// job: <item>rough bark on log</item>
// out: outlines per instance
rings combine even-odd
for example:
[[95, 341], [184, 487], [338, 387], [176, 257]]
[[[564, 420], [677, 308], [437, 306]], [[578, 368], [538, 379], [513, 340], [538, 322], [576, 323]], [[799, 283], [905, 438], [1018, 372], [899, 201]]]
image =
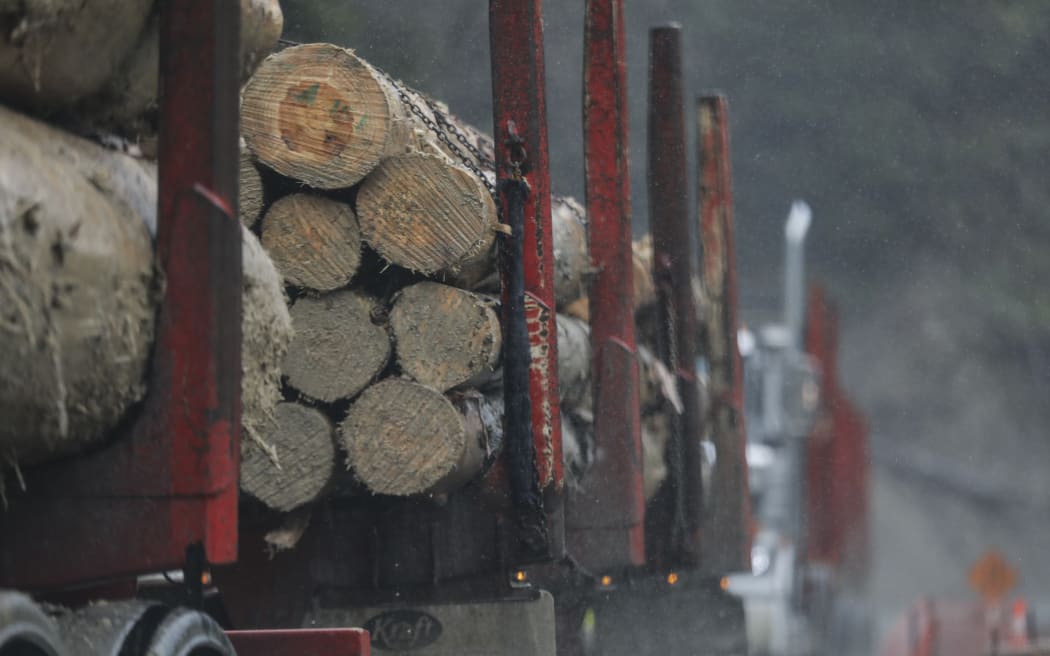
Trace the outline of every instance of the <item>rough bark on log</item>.
[[426, 491], [432, 494], [441, 494], [451, 492], [478, 477], [502, 445], [504, 408], [502, 395], [484, 395], [475, 391], [453, 392], [449, 398], [463, 418], [464, 426], [467, 437], [467, 445], [455, 468]]
[[278, 199], [267, 211], [262, 222], [262, 243], [287, 283], [299, 287], [323, 292], [345, 287], [353, 278], [361, 261], [361, 241], [357, 218], [349, 205], [335, 200], [311, 194], [297, 193]]
[[634, 305], [635, 312], [656, 302], [656, 294], [655, 287], [652, 277], [652, 236], [648, 234], [632, 243], [632, 258]]
[[328, 485], [335, 470], [334, 428], [328, 419], [318, 410], [293, 402], [281, 402], [276, 405], [271, 420], [261, 423], [258, 437], [272, 448], [273, 457], [252, 442], [242, 449], [240, 486], [243, 490], [275, 510], [286, 512], [317, 499]]
[[331, 44], [315, 43], [287, 48], [265, 59], [244, 90], [242, 106], [242, 129], [249, 147], [262, 163], [281, 174], [321, 189], [345, 188], [357, 184], [377, 166], [382, 158], [427, 147], [429, 136], [415, 129], [415, 123], [390, 80], [349, 50]]
[[566, 305], [582, 297], [586, 293], [587, 273], [591, 265], [588, 247], [587, 228], [585, 222], [586, 211], [575, 199], [568, 197], [553, 197], [552, 202], [552, 238], [554, 253], [554, 282], [556, 302], [559, 307]]
[[637, 345], [637, 357], [639, 365], [639, 376], [640, 380], [639, 395], [640, 410], [643, 415], [654, 412], [670, 409], [680, 413], [683, 405], [678, 392], [676, 379], [670, 371], [649, 347], [642, 345]]
[[376, 322], [376, 301], [370, 297], [351, 290], [341, 290], [316, 297], [303, 297], [295, 302], [290, 310], [295, 335], [282, 364], [282, 371], [290, 387], [311, 398], [325, 402], [333, 402], [353, 397], [370, 383], [385, 367], [390, 357], [391, 345], [386, 326]]
[[[588, 252], [585, 212], [575, 200], [569, 197], [552, 196], [552, 238], [555, 261], [555, 301], [557, 310], [586, 320], [585, 301], [581, 302], [586, 291], [587, 280], [591, 265]], [[500, 281], [497, 265], [496, 248], [490, 248], [446, 275], [455, 285], [486, 293], [499, 293]]]
[[292, 338], [292, 326], [280, 275], [255, 235], [242, 226], [242, 423], [243, 430], [242, 457], [248, 457], [248, 450], [267, 445], [259, 438], [263, 425], [271, 420], [273, 410], [280, 398], [280, 365]]
[[589, 411], [585, 411], [563, 408], [561, 415], [561, 423], [563, 455], [563, 468], [566, 485], [573, 486], [579, 484], [586, 475], [596, 456], [596, 447], [593, 422], [593, 416]]
[[78, 100], [97, 92], [114, 76], [138, 41], [153, 5], [153, 0], [23, 0], [0, 0], [0, 98], [10, 105], [38, 111], [50, 111], [71, 105]]
[[[141, 142], [145, 152], [151, 153], [156, 132], [156, 113], [158, 105], [159, 39], [159, 17], [156, 8], [131, 50], [97, 93], [93, 94], [77, 107], [76, 121], [94, 128], [114, 132]], [[241, 82], [246, 81], [264, 57], [276, 47], [283, 27], [283, 15], [277, 0], [240, 0], [241, 18]]]
[[276, 48], [283, 30], [284, 17], [278, 0], [240, 0], [241, 12], [241, 42], [240, 46], [241, 82], [247, 81], [265, 58]]
[[11, 462], [27, 464], [76, 451], [101, 440], [131, 404], [142, 396], [145, 368], [152, 337], [154, 316], [153, 255], [148, 225], [155, 224], [156, 183], [153, 173], [144, 164], [0, 107], [0, 334], [0, 417], [0, 457]]
[[556, 316], [558, 355], [558, 378], [561, 404], [575, 408], [590, 409], [592, 392], [591, 367], [590, 330], [588, 323], [575, 318], [560, 314]]
[[407, 269], [429, 275], [471, 267], [471, 261], [486, 256], [492, 250], [497, 224], [495, 203], [481, 180], [443, 154], [414, 152], [386, 158], [363, 182], [357, 198], [363, 239], [385, 259]]
[[467, 480], [475, 475], [488, 454], [493, 412], [488, 412], [489, 420], [484, 417], [482, 402], [457, 406], [437, 390], [405, 379], [388, 378], [366, 389], [354, 403], [338, 431], [348, 454], [348, 466], [360, 481], [376, 494], [407, 496], [429, 492], [443, 492], [458, 481]]
[[[652, 274], [653, 267], [652, 260], [653, 251], [651, 235], [646, 235], [633, 243], [634, 303], [638, 342], [653, 345], [657, 344], [657, 336], [661, 328], [658, 324], [658, 316], [656, 289]], [[710, 301], [699, 277], [695, 276], [690, 279], [696, 311], [696, 322], [699, 329], [697, 338], [703, 341], [703, 334], [710, 308]]]
[[[142, 395], [157, 298], [153, 281], [153, 252], [149, 233], [155, 230], [156, 181], [153, 167], [0, 108], [0, 309], [0, 415], [6, 419], [0, 430], [0, 460], [27, 464], [71, 453], [104, 439], [129, 406]], [[290, 322], [278, 274], [254, 236], [243, 229], [242, 393], [244, 426], [248, 431], [254, 418], [267, 415], [279, 397], [279, 363], [290, 338]]]
[[396, 296], [390, 315], [390, 323], [397, 360], [402, 372], [416, 381], [441, 391], [460, 386], [480, 384], [482, 378], [491, 376], [499, 362], [502, 344], [500, 324], [494, 300], [467, 291], [434, 282], [421, 282], [404, 289]]
[[641, 433], [643, 452], [643, 494], [646, 502], [651, 500], [666, 479], [668, 474], [665, 451], [667, 442], [669, 438], [669, 427], [666, 413], [655, 413], [642, 418], [641, 427]]
[[264, 201], [264, 193], [261, 175], [255, 166], [250, 153], [244, 145], [243, 140], [240, 155], [239, 166], [238, 208], [240, 221], [246, 227], [251, 228], [257, 223], [261, 215]]

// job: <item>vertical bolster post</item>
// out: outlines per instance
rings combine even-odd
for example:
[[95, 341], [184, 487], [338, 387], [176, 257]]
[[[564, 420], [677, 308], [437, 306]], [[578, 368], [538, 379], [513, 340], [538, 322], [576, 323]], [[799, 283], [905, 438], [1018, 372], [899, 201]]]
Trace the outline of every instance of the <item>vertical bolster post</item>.
[[183, 524], [186, 536], [199, 534], [195, 526], [203, 519], [207, 527], [202, 544], [209, 562], [230, 562], [236, 558], [236, 508], [239, 453], [241, 366], [241, 229], [237, 219], [239, 50], [239, 11], [236, 3], [189, 0], [162, 3], [160, 55], [159, 219], [157, 243], [158, 259], [165, 278], [165, 294], [160, 308], [153, 366], [169, 407], [166, 418], [170, 423], [167, 449], [173, 465], [173, 495], [216, 494], [207, 506], [205, 518], [181, 516], [172, 521]]
[[653, 263], [661, 327], [659, 349], [662, 360], [675, 375], [683, 405], [682, 413], [671, 417], [671, 433], [668, 448], [668, 499], [671, 506], [665, 556], [672, 565], [694, 566], [700, 563], [702, 506], [701, 455], [702, 420], [696, 371], [697, 339], [696, 307], [692, 292], [693, 259], [688, 206], [686, 135], [684, 118], [681, 41], [681, 27], [674, 24], [652, 29], [650, 40], [648, 143], [648, 202], [654, 250]]
[[709, 366], [709, 388], [710, 406], [707, 411], [711, 434], [718, 456], [709, 487], [717, 501], [707, 516], [706, 534], [715, 536], [705, 553], [705, 565], [716, 574], [750, 570], [750, 499], [746, 453], [747, 440], [744, 410], [742, 361], [737, 341], [739, 323], [728, 119], [728, 101], [724, 95], [712, 94], [699, 97], [696, 104], [697, 130], [699, 232], [702, 254], [702, 275], [711, 303], [711, 315], [708, 319], [706, 353]]
[[[501, 216], [508, 220], [518, 192], [508, 193], [518, 182], [527, 184], [527, 192], [521, 200], [522, 222], [520, 238], [524, 281], [523, 299], [530, 357], [527, 374], [532, 438], [535, 494], [519, 494], [515, 501], [518, 507], [522, 541], [525, 550], [538, 558], [560, 540], [548, 533], [546, 523], [540, 521], [543, 497], [557, 499], [562, 487], [562, 463], [557, 374], [557, 337], [555, 319], [553, 262], [542, 17], [541, 0], [489, 0], [493, 96], [493, 133], [495, 138], [497, 175], [500, 181]], [[511, 308], [519, 299], [509, 299], [504, 287], [504, 305]], [[534, 505], [539, 498], [540, 507], [524, 508], [521, 504]], [[517, 348], [513, 339], [505, 348]], [[512, 418], [508, 417], [508, 429], [513, 430]]]
[[633, 278], [627, 130], [627, 107], [623, 0], [587, 0], [584, 45], [584, 101], [585, 175], [590, 254], [595, 271], [589, 294], [595, 434], [602, 453], [580, 489], [568, 499], [569, 542], [577, 559], [587, 568], [598, 571], [644, 564], [644, 503], [633, 298]]

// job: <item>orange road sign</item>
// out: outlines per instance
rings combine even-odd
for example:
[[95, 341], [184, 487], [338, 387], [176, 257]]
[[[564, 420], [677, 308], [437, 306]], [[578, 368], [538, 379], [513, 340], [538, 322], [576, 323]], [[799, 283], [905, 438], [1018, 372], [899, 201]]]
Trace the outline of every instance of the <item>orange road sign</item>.
[[998, 601], [1003, 599], [1006, 595], [1017, 584], [1017, 572], [1005, 559], [998, 550], [992, 549], [987, 552], [976, 561], [969, 571], [968, 580], [971, 587], [987, 601]]

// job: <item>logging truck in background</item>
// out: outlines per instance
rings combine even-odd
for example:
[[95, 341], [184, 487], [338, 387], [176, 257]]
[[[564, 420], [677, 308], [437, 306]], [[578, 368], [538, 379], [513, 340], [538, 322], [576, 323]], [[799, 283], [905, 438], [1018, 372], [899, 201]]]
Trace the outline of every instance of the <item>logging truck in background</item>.
[[[490, 0], [495, 129], [490, 137], [341, 46], [279, 43], [282, 13], [272, 0], [138, 2], [55, 8], [52, 3], [22, 2], [0, 36], [0, 441], [4, 511], [0, 512], [0, 647], [1, 656], [300, 654], [582, 654], [747, 653], [745, 626], [761, 611], [726, 592], [730, 574], [753, 567], [751, 498], [763, 507], [782, 494], [771, 487], [749, 490], [744, 379], [739, 346], [726, 100], [711, 94], [696, 104], [699, 210], [690, 212], [679, 27], [652, 30], [649, 90], [650, 237], [631, 242], [622, 0], [587, 1], [585, 102], [586, 203], [552, 193], [548, 174], [540, 3]], [[826, 510], [827, 463], [786, 446], [773, 456], [801, 490], [790, 503], [819, 503], [804, 527], [810, 535]], [[807, 340], [825, 399], [834, 398], [834, 342], [811, 316]], [[791, 358], [764, 355], [765, 406], [805, 387], [782, 383], [803, 348], [795, 342]], [[690, 227], [696, 219], [704, 254], [698, 267]]]

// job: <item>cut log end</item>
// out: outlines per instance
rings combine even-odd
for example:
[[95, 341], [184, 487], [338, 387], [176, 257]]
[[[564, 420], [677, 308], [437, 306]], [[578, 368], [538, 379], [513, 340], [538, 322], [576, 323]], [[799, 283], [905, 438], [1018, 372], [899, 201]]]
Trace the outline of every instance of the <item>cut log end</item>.
[[391, 312], [390, 321], [398, 362], [403, 373], [421, 383], [442, 391], [473, 382], [491, 373], [498, 365], [502, 343], [499, 318], [494, 308], [494, 302], [476, 294], [433, 282], [423, 282], [406, 288], [399, 293]]
[[271, 420], [262, 423], [257, 434], [242, 441], [241, 488], [273, 509], [286, 512], [317, 499], [328, 485], [334, 472], [335, 462], [334, 430], [327, 418], [315, 409], [291, 402], [277, 403]]
[[357, 271], [361, 258], [361, 241], [357, 218], [349, 205], [323, 197], [307, 194], [293, 194], [277, 200], [265, 214], [262, 225], [262, 242], [286, 281], [292, 285], [318, 291], [330, 291], [348, 285]]
[[317, 298], [307, 297], [299, 299], [290, 310], [295, 335], [282, 365], [282, 369], [289, 385], [306, 396], [320, 401], [331, 402], [352, 398], [363, 389], [383, 370], [389, 359], [391, 351], [390, 339], [385, 326], [377, 324], [373, 319], [376, 303], [374, 299], [354, 291], [344, 290], [327, 294]]
[[249, 147], [262, 162], [279, 173], [322, 189], [346, 188], [356, 184], [376, 166], [386, 149], [391, 126], [392, 105], [395, 101], [377, 79], [375, 71], [348, 50], [328, 44], [306, 44], [285, 49], [265, 59], [245, 88], [242, 105], [242, 130]]
[[363, 239], [384, 258], [407, 269], [431, 276], [446, 270], [455, 270], [476, 256], [488, 251], [495, 239], [496, 206], [482, 182], [466, 170], [440, 155], [413, 153], [386, 158], [361, 186], [357, 201]]
[[468, 436], [462, 415], [445, 396], [436, 390], [410, 381], [395, 378], [382, 381], [364, 391], [351, 408], [347, 417], [340, 427], [340, 435], [348, 454], [348, 465], [360, 481], [376, 494], [407, 496], [426, 492], [456, 469], [468, 446]]

